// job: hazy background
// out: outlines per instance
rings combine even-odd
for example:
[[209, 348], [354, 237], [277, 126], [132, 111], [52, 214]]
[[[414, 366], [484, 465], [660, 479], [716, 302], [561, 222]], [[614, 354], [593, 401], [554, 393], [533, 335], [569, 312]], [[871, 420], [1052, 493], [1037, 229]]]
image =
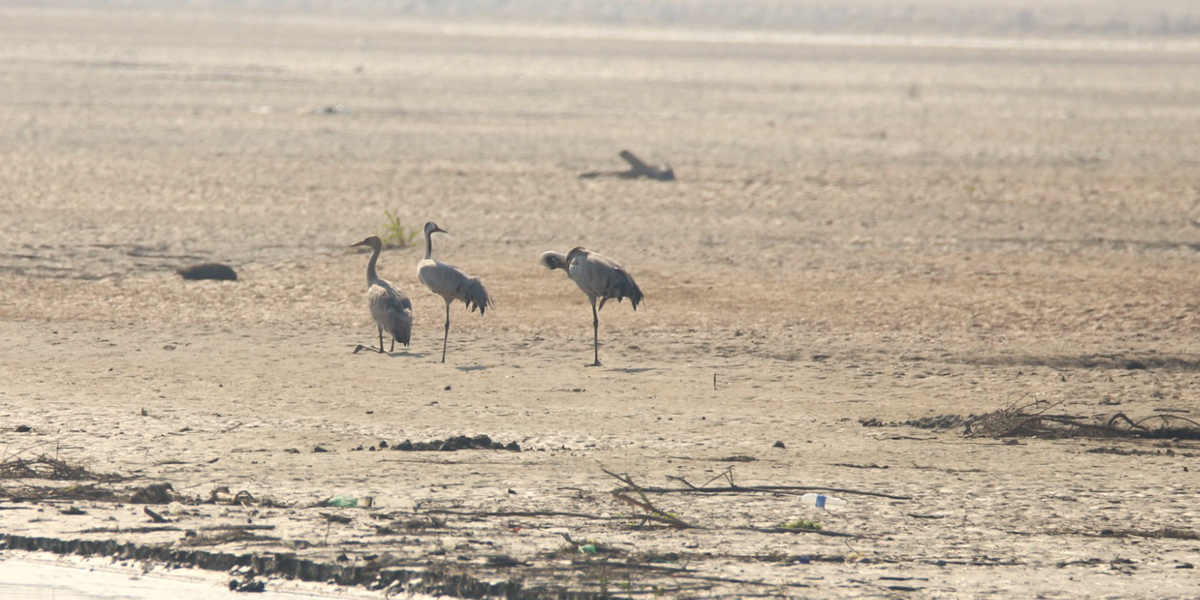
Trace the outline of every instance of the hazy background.
[[1128, 0], [1062, 0], [1044, 3], [1025, 0], [987, 0], [967, 2], [951, 0], [853, 0], [827, 1], [771, 0], [264, 0], [114, 0], [75, 1], [61, 0], [46, 2], [5, 0], [0, 6], [38, 6], [130, 8], [137, 7], [271, 11], [307, 11], [349, 14], [402, 16], [464, 20], [513, 21], [565, 24], [594, 24], [720, 28], [747, 28], [836, 34], [959, 35], [1010, 36], [1130, 36], [1187, 37], [1200, 33], [1200, 7], [1187, 0], [1132, 1]]

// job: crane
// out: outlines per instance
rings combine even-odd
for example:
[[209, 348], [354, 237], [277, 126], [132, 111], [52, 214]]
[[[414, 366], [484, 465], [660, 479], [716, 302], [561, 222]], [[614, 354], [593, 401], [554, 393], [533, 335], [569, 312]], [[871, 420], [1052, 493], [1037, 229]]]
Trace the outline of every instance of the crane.
[[576, 246], [565, 255], [551, 251], [543, 253], [540, 258], [541, 264], [551, 270], [560, 269], [566, 271], [568, 277], [587, 295], [592, 307], [593, 319], [595, 360], [590, 366], [601, 366], [598, 356], [598, 310], [602, 308], [607, 300], [615, 298], [619, 302], [626, 297], [630, 299], [634, 311], [643, 299], [643, 294], [631, 275], [615, 260]]
[[450, 306], [457, 299], [473, 312], [477, 308], [482, 316], [493, 303], [486, 288], [478, 277], [470, 277], [456, 267], [431, 258], [432, 250], [431, 237], [434, 232], [449, 233], [433, 222], [426, 222], [424, 232], [426, 248], [423, 260], [418, 263], [417, 270], [418, 279], [434, 293], [442, 296], [446, 305], [446, 318], [443, 345], [442, 362], [444, 364], [450, 324]]
[[[377, 325], [379, 337], [378, 353], [383, 353], [383, 332], [387, 332], [391, 338], [391, 351], [394, 351], [396, 340], [407, 346], [410, 342], [412, 318], [412, 304], [408, 296], [393, 287], [391, 283], [377, 275], [376, 268], [377, 261], [382, 249], [382, 243], [379, 237], [371, 236], [351, 246], [369, 246], [373, 251], [367, 267], [368, 301], [370, 312]], [[356, 353], [365, 348], [360, 343], [354, 352]]]

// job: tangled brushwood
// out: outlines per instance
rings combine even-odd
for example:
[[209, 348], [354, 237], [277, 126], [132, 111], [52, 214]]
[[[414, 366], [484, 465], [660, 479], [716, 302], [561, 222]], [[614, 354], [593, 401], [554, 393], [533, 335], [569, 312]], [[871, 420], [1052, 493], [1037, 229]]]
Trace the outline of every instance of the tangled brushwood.
[[1177, 415], [1159, 414], [1135, 420], [1122, 413], [1105, 416], [1088, 417], [1060, 414], [1031, 414], [1019, 411], [997, 411], [967, 427], [966, 434], [971, 436], [994, 437], [1032, 437], [1056, 439], [1061, 438], [1121, 438], [1183, 440], [1200, 440], [1200, 423]]
[[60, 481], [109, 481], [120, 480], [119, 476], [99, 474], [92, 472], [82, 465], [69, 463], [56, 457], [52, 457], [42, 454], [29, 459], [19, 456], [13, 456], [0, 461], [0, 479], [42, 479]]
[[969, 437], [994, 438], [1034, 437], [1046, 439], [1081, 438], [1108, 438], [1162, 440], [1200, 440], [1200, 422], [1173, 414], [1161, 413], [1135, 419], [1123, 413], [1084, 416], [1052, 412], [1060, 405], [1036, 398], [1025, 402], [1015, 402], [1002, 409], [979, 415], [972, 414], [965, 416], [950, 414], [896, 422], [887, 422], [877, 419], [859, 419], [863, 427], [912, 427], [922, 429], [943, 429], [962, 428], [963, 435]]

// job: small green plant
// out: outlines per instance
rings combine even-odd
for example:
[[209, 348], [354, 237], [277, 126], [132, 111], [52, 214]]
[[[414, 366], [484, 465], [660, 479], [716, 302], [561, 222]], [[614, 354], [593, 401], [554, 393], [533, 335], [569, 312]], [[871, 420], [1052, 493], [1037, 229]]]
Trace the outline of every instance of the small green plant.
[[781, 523], [778, 527], [786, 529], [800, 529], [821, 530], [822, 526], [819, 522], [802, 519], [797, 519], [790, 522]]
[[403, 248], [412, 245], [419, 235], [419, 228], [415, 226], [406, 226], [399, 214], [385, 209], [385, 214], [388, 221], [385, 231], [378, 236], [386, 247], [394, 247]]

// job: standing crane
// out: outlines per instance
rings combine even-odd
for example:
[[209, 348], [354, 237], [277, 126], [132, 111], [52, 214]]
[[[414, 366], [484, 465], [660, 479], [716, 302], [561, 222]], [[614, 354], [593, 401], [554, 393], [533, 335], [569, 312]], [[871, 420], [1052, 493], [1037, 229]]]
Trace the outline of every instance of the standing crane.
[[481, 315], [493, 304], [488, 292], [479, 278], [469, 276], [454, 266], [432, 259], [431, 235], [436, 232], [448, 233], [433, 222], [427, 222], [424, 228], [426, 249], [423, 260], [418, 263], [417, 270], [418, 279], [433, 292], [443, 297], [446, 304], [446, 316], [442, 360], [444, 364], [450, 323], [450, 305], [456, 300], [460, 300], [473, 312], [477, 307]]
[[643, 299], [643, 294], [631, 275], [627, 273], [621, 265], [614, 260], [577, 246], [565, 255], [551, 251], [542, 254], [540, 260], [541, 264], [552, 270], [563, 269], [571, 280], [587, 295], [592, 307], [593, 318], [595, 362], [588, 366], [601, 366], [598, 356], [598, 310], [602, 308], [607, 300], [615, 298], [619, 302], [626, 297], [630, 298], [634, 311]]
[[[377, 260], [382, 250], [382, 243], [379, 237], [371, 236], [351, 246], [369, 246], [373, 251], [367, 267], [368, 301], [370, 311], [377, 325], [379, 337], [379, 353], [383, 354], [383, 333], [386, 331], [392, 339], [391, 351], [394, 351], [396, 341], [400, 341], [404, 346], [408, 346], [410, 341], [412, 318], [412, 303], [404, 293], [395, 289], [388, 281], [379, 277], [376, 271]], [[355, 349], [355, 353], [365, 348], [361, 344]]]

